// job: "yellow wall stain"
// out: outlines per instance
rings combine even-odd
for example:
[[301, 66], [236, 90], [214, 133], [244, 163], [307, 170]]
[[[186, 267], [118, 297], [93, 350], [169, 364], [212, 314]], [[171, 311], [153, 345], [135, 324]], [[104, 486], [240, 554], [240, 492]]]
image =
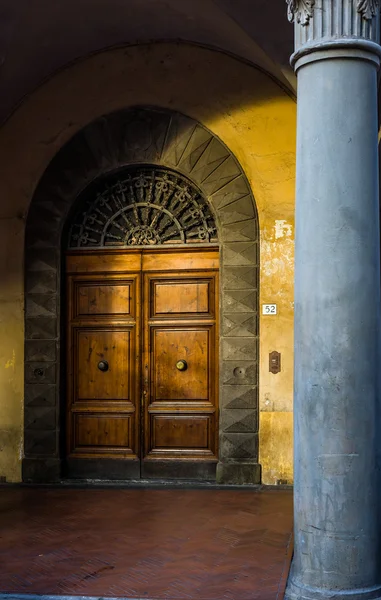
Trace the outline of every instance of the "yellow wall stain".
[[[0, 187], [0, 321], [7, 324], [0, 338], [0, 359], [15, 371], [11, 381], [0, 372], [0, 449], [0, 473], [12, 481], [21, 480], [21, 459], [19, 450], [23, 435], [24, 376], [23, 245], [25, 220], [19, 217], [26, 214], [36, 186], [51, 159], [76, 132], [101, 115], [132, 106], [156, 106], [181, 112], [199, 121], [221, 139], [235, 155], [245, 172], [253, 191], [259, 215], [261, 260], [260, 287], [260, 303], [276, 303], [277, 316], [260, 316], [260, 370], [259, 374], [260, 420], [260, 455], [263, 468], [263, 483], [273, 483], [278, 479], [292, 480], [292, 445], [293, 299], [293, 260], [296, 104], [266, 73], [221, 53], [195, 46], [164, 43], [117, 49], [94, 55], [63, 70], [30, 95], [0, 130], [0, 159], [2, 166]], [[282, 370], [276, 376], [269, 372], [269, 353], [275, 349], [282, 354]], [[15, 348], [14, 362], [9, 357], [9, 347]]]
[[15, 350], [13, 350], [13, 354], [11, 359], [10, 359], [6, 362], [5, 367], [7, 369], [12, 368], [14, 371], [16, 364], [16, 357]]

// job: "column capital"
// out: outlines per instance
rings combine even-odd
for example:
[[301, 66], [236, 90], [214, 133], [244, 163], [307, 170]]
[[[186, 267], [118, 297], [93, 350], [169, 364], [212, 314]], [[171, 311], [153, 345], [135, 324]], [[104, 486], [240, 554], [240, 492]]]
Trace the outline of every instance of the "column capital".
[[291, 63], [296, 69], [309, 62], [337, 56], [357, 58], [374, 61], [378, 66], [381, 53], [380, 42], [380, 8], [381, 0], [286, 0], [288, 7], [288, 20], [295, 23], [295, 51], [291, 58]]

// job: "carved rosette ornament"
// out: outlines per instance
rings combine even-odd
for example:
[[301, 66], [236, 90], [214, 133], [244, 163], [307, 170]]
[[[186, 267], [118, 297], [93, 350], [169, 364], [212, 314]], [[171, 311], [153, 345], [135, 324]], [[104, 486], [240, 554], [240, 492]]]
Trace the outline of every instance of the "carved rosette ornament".
[[69, 248], [75, 248], [149, 246], [167, 244], [209, 243], [217, 241], [217, 230], [214, 218], [207, 203], [196, 188], [180, 174], [158, 167], [140, 166], [126, 169], [121, 176], [115, 176], [87, 195], [84, 201], [80, 202], [80, 208], [71, 227], [69, 238]]
[[358, 12], [362, 15], [364, 19], [368, 20], [372, 20], [377, 14], [380, 5], [379, 0], [357, 0], [357, 8]]
[[315, 3], [315, 0], [286, 0], [288, 7], [288, 18], [291, 23], [295, 21], [303, 26], [308, 25], [310, 20], [313, 16], [313, 11]]

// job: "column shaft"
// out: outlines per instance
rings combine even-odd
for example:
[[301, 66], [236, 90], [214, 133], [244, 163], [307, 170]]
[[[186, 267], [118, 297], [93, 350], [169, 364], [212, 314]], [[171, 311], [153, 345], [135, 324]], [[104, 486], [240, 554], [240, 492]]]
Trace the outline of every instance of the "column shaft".
[[294, 501], [295, 511], [295, 553], [286, 596], [289, 600], [335, 599], [366, 600], [381, 598], [380, 443], [381, 439], [380, 390], [380, 263], [377, 133], [377, 57], [366, 49], [332, 48], [317, 48], [298, 59], [298, 113], [295, 283], [295, 384], [294, 401], [295, 423], [294, 443], [295, 463]]

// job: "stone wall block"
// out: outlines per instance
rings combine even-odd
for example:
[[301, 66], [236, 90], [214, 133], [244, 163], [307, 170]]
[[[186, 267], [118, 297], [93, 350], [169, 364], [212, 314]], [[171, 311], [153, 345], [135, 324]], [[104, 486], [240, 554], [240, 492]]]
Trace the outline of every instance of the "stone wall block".
[[28, 270], [26, 274], [25, 283], [25, 289], [27, 293], [34, 294], [47, 294], [55, 292], [57, 289], [57, 270], [44, 270], [40, 271], [32, 270]]
[[224, 206], [229, 205], [233, 202], [249, 194], [251, 197], [251, 191], [245, 178], [242, 174], [218, 189], [214, 193], [210, 195], [210, 199], [213, 205], [217, 211], [221, 210]]
[[25, 408], [24, 419], [25, 430], [37, 430], [41, 431], [56, 430], [56, 411], [54, 406], [41, 407], [31, 406], [30, 405]]
[[212, 137], [207, 144], [207, 145], [199, 160], [192, 170], [192, 177], [197, 184], [201, 184], [208, 180], [218, 168], [220, 174], [224, 172], [224, 166], [229, 158], [229, 153], [226, 147], [223, 146], [217, 139]]
[[224, 410], [221, 421], [221, 428], [224, 433], [258, 433], [258, 413], [256, 409], [233, 409]]
[[53, 430], [43, 431], [33, 430], [25, 433], [24, 444], [24, 449], [27, 456], [39, 455], [52, 456], [56, 456], [58, 447], [57, 432]]
[[238, 242], [230, 243], [231, 242], [225, 244], [223, 263], [228, 266], [243, 266], [256, 265], [258, 261], [258, 244], [254, 242]]
[[246, 360], [257, 360], [257, 340], [249, 337], [248, 338], [232, 337], [222, 339], [221, 347], [222, 359], [225, 360], [235, 361]]
[[255, 409], [257, 406], [257, 395], [258, 391], [256, 385], [223, 385], [222, 389], [221, 406], [225, 409]]
[[224, 275], [222, 283], [222, 288], [228, 290], [258, 289], [258, 270], [256, 266], [236, 266], [232, 267], [225, 264], [224, 269]]
[[25, 406], [36, 407], [40, 407], [55, 406], [56, 400], [56, 393], [57, 389], [55, 384], [27, 384], [25, 387]]
[[257, 385], [257, 372], [258, 366], [256, 362], [252, 360], [238, 360], [236, 361], [222, 361], [222, 382], [223, 386], [228, 385], [234, 386], [247, 385]]
[[176, 168], [179, 164], [184, 154], [186, 148], [196, 128], [195, 122], [190, 118], [178, 113], [174, 113], [170, 118], [165, 145], [163, 149], [162, 157], [163, 163]]
[[245, 313], [254, 312], [257, 310], [258, 296], [256, 289], [247, 289], [245, 290], [224, 290], [222, 296], [222, 304], [223, 308], [226, 313]]
[[225, 313], [222, 317], [222, 337], [248, 337], [252, 335], [254, 336], [258, 335], [258, 318], [257, 313], [253, 312], [250, 313], [247, 312], [243, 313]]
[[26, 237], [26, 245], [28, 249], [37, 248], [50, 248], [54, 251], [56, 248], [57, 236], [61, 235], [58, 227], [53, 227], [49, 228], [47, 223], [46, 227], [36, 219], [30, 227], [28, 227]]
[[57, 367], [56, 363], [40, 362], [31, 362], [25, 364], [25, 379], [26, 383], [41, 383], [52, 384], [56, 382], [56, 373]]
[[200, 161], [201, 157], [208, 147], [212, 140], [212, 134], [199, 125], [196, 125], [186, 146], [179, 162], [177, 166], [178, 166], [180, 170], [186, 173], [191, 173], [196, 164]]
[[57, 335], [57, 319], [53, 317], [39, 317], [35, 318], [27, 318], [25, 324], [25, 336], [27, 340], [38, 339], [55, 339]]
[[56, 340], [27, 340], [25, 344], [25, 360], [28, 362], [41, 362], [39, 361], [54, 362], [56, 359], [57, 354], [56, 351]]
[[253, 219], [255, 215], [254, 208], [250, 195], [245, 196], [236, 200], [231, 203], [219, 208], [218, 212], [221, 224], [226, 227], [228, 225], [234, 224], [245, 221], [249, 219]]
[[125, 116], [124, 123], [119, 123], [122, 129], [123, 137], [121, 152], [118, 157], [122, 164], [127, 164], [133, 162], [139, 162], [143, 163], [158, 162], [161, 157], [168, 127], [168, 115], [159, 111], [147, 111], [138, 109], [134, 111], [125, 111]]
[[221, 225], [221, 238], [226, 242], [241, 242], [258, 241], [258, 234], [257, 223], [255, 219], [246, 219], [236, 222]]
[[26, 257], [27, 266], [27, 270], [35, 272], [48, 271], [52, 271], [56, 272], [58, 268], [58, 264], [59, 260], [58, 251], [56, 248], [50, 248], [46, 249], [42, 248], [40, 249], [36, 249], [29, 251]]
[[203, 187], [207, 195], [212, 195], [232, 181], [240, 175], [240, 169], [235, 159], [230, 155], [220, 166], [215, 169], [212, 173], [203, 183]]
[[57, 309], [57, 295], [50, 293], [41, 293], [31, 294], [29, 292], [26, 296], [26, 317], [56, 317]]
[[229, 459], [244, 460], [257, 460], [258, 456], [258, 434], [252, 433], [228, 433], [224, 432], [220, 437], [221, 448], [220, 449], [222, 457], [228, 457]]

